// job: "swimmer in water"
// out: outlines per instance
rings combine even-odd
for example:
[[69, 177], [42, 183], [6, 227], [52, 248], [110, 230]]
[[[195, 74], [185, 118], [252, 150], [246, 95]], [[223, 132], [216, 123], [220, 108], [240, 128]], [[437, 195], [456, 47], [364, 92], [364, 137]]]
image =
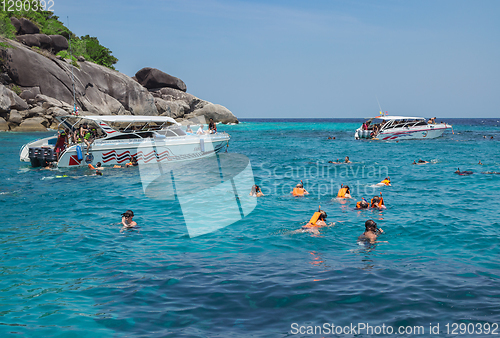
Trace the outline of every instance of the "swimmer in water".
[[250, 196], [256, 197], [260, 197], [264, 196], [264, 195], [261, 190], [259, 186], [257, 185], [253, 185], [251, 189]]
[[362, 200], [356, 203], [356, 209], [359, 210], [368, 209], [370, 205], [366, 200], [365, 198], [362, 198]]
[[131, 228], [136, 226], [137, 224], [133, 219], [134, 215], [133, 211], [129, 210], [126, 211], [126, 212], [122, 214], [122, 222], [121, 222], [125, 229], [126, 228]]
[[302, 180], [301, 179], [301, 183], [297, 184], [296, 186], [291, 193], [292, 195], [297, 197], [298, 196], [302, 196], [310, 194], [304, 189]]
[[309, 222], [305, 225], [299, 230], [297, 230], [298, 232], [302, 231], [303, 232], [305, 231], [310, 232], [315, 234], [319, 234], [318, 228], [319, 230], [319, 228], [327, 226], [326, 221], [327, 215], [325, 211], [321, 210], [319, 205], [319, 208], [317, 212], [315, 212]]
[[346, 155], [344, 162], [345, 163], [352, 163], [349, 159], [348, 155], [347, 157]]
[[371, 200], [371, 202], [370, 207], [373, 208], [384, 209], [386, 208], [384, 202], [382, 195], [382, 192], [380, 192], [380, 196], [374, 196]]
[[425, 161], [421, 159], [419, 159], [418, 162], [418, 164], [426, 164], [430, 162], [426, 161]]
[[483, 165], [483, 162], [482, 164], [480, 159], [478, 164], [481, 165]]
[[91, 164], [89, 163], [88, 165], [89, 169], [93, 170], [97, 169], [95, 170], [103, 170], [104, 168], [102, 166], [101, 162], [97, 162], [96, 166], [95, 167]]
[[375, 185], [384, 186], [384, 185], [387, 186], [391, 186], [391, 181], [389, 177], [387, 177], [379, 183]]
[[335, 160], [337, 161], [329, 161], [328, 163], [338, 164], [343, 163], [338, 160], [340, 159]]
[[338, 192], [337, 198], [342, 198], [340, 199], [348, 198], [352, 198], [351, 194], [350, 193], [350, 189], [348, 185], [345, 185], [345, 187], [342, 183], [341, 187]]
[[96, 171], [94, 175], [97, 176], [101, 176], [104, 174], [102, 172], [96, 169]]
[[367, 242], [371, 243], [371, 244], [375, 243], [379, 243], [381, 242], [376, 240], [379, 235], [383, 233], [383, 231], [381, 228], [377, 228], [377, 224], [372, 220], [367, 220], [365, 223], [365, 232], [361, 235], [358, 238], [358, 242], [366, 243]]

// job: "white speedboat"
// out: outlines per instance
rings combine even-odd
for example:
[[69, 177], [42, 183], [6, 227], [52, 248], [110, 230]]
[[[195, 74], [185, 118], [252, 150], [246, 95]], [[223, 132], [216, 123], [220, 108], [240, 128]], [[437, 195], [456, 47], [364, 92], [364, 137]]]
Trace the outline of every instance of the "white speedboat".
[[20, 161], [31, 162], [32, 166], [44, 166], [49, 162], [56, 162], [58, 167], [75, 167], [93, 165], [100, 161], [102, 165], [116, 165], [123, 164], [135, 158], [139, 164], [150, 163], [185, 161], [209, 156], [219, 152], [227, 146], [230, 138], [227, 133], [206, 134], [198, 135], [186, 132], [186, 129], [170, 117], [156, 116], [136, 116], [124, 115], [110, 116], [68, 116], [58, 117], [59, 127], [70, 135], [84, 125], [93, 133], [89, 140], [90, 148], [84, 140], [77, 140], [61, 151], [58, 160], [54, 149], [58, 138], [58, 134], [31, 142], [22, 147], [20, 153]]
[[369, 119], [360, 127], [355, 131], [355, 139], [367, 139], [390, 140], [424, 139], [430, 139], [440, 137], [446, 129], [452, 129], [452, 126], [445, 123], [428, 123], [425, 118], [419, 117], [391, 116], [378, 116]]

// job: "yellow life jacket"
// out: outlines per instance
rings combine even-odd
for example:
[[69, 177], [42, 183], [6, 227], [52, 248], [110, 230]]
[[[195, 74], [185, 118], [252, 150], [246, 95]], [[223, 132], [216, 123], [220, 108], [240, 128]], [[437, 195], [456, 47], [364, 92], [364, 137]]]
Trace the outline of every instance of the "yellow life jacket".
[[345, 196], [347, 192], [347, 188], [341, 188], [338, 193], [337, 197], [340, 198], [345, 198]]
[[310, 224], [315, 225], [321, 215], [321, 213], [319, 212], [315, 212], [309, 222]]
[[386, 185], [389, 185], [390, 184], [390, 180], [383, 179], [385, 180], [382, 181], [380, 182]]

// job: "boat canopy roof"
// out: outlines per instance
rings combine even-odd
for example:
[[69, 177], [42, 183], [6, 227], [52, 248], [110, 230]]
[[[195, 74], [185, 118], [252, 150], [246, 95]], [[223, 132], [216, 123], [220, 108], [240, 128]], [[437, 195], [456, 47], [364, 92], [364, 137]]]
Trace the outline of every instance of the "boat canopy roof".
[[413, 119], [420, 120], [425, 120], [425, 118], [421, 117], [417, 117], [399, 116], [376, 116], [378, 117], [371, 118], [369, 119], [373, 119], [392, 120], [415, 120]]
[[157, 122], [166, 123], [170, 123], [180, 125], [173, 118], [165, 116], [152, 116], [130, 115], [95, 115], [85, 116], [79, 115], [81, 116], [65, 116], [68, 117], [76, 117], [96, 121], [113, 122], [138, 123]]

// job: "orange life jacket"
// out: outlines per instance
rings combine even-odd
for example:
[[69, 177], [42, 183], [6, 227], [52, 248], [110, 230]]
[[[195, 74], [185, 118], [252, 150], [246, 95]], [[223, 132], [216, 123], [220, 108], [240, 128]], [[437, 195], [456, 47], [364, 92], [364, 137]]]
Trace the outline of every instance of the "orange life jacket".
[[341, 188], [338, 192], [338, 193], [337, 197], [340, 198], [345, 198], [345, 196], [347, 192], [347, 188]]
[[390, 184], [390, 180], [385, 180], [385, 178], [383, 181], [380, 182], [386, 185], [389, 185]]
[[361, 204], [362, 202], [361, 201], [356, 203], [356, 207], [357, 209], [361, 209]]
[[296, 188], [298, 187], [294, 188], [292, 192], [293, 196], [304, 196], [304, 193], [305, 189], [303, 188]]
[[373, 208], [378, 207], [376, 208], [380, 208], [383, 204], [384, 206], [383, 199], [384, 198], [380, 197], [378, 204], [375, 204], [374, 200], [372, 199], [371, 198], [371, 203], [370, 207]]

